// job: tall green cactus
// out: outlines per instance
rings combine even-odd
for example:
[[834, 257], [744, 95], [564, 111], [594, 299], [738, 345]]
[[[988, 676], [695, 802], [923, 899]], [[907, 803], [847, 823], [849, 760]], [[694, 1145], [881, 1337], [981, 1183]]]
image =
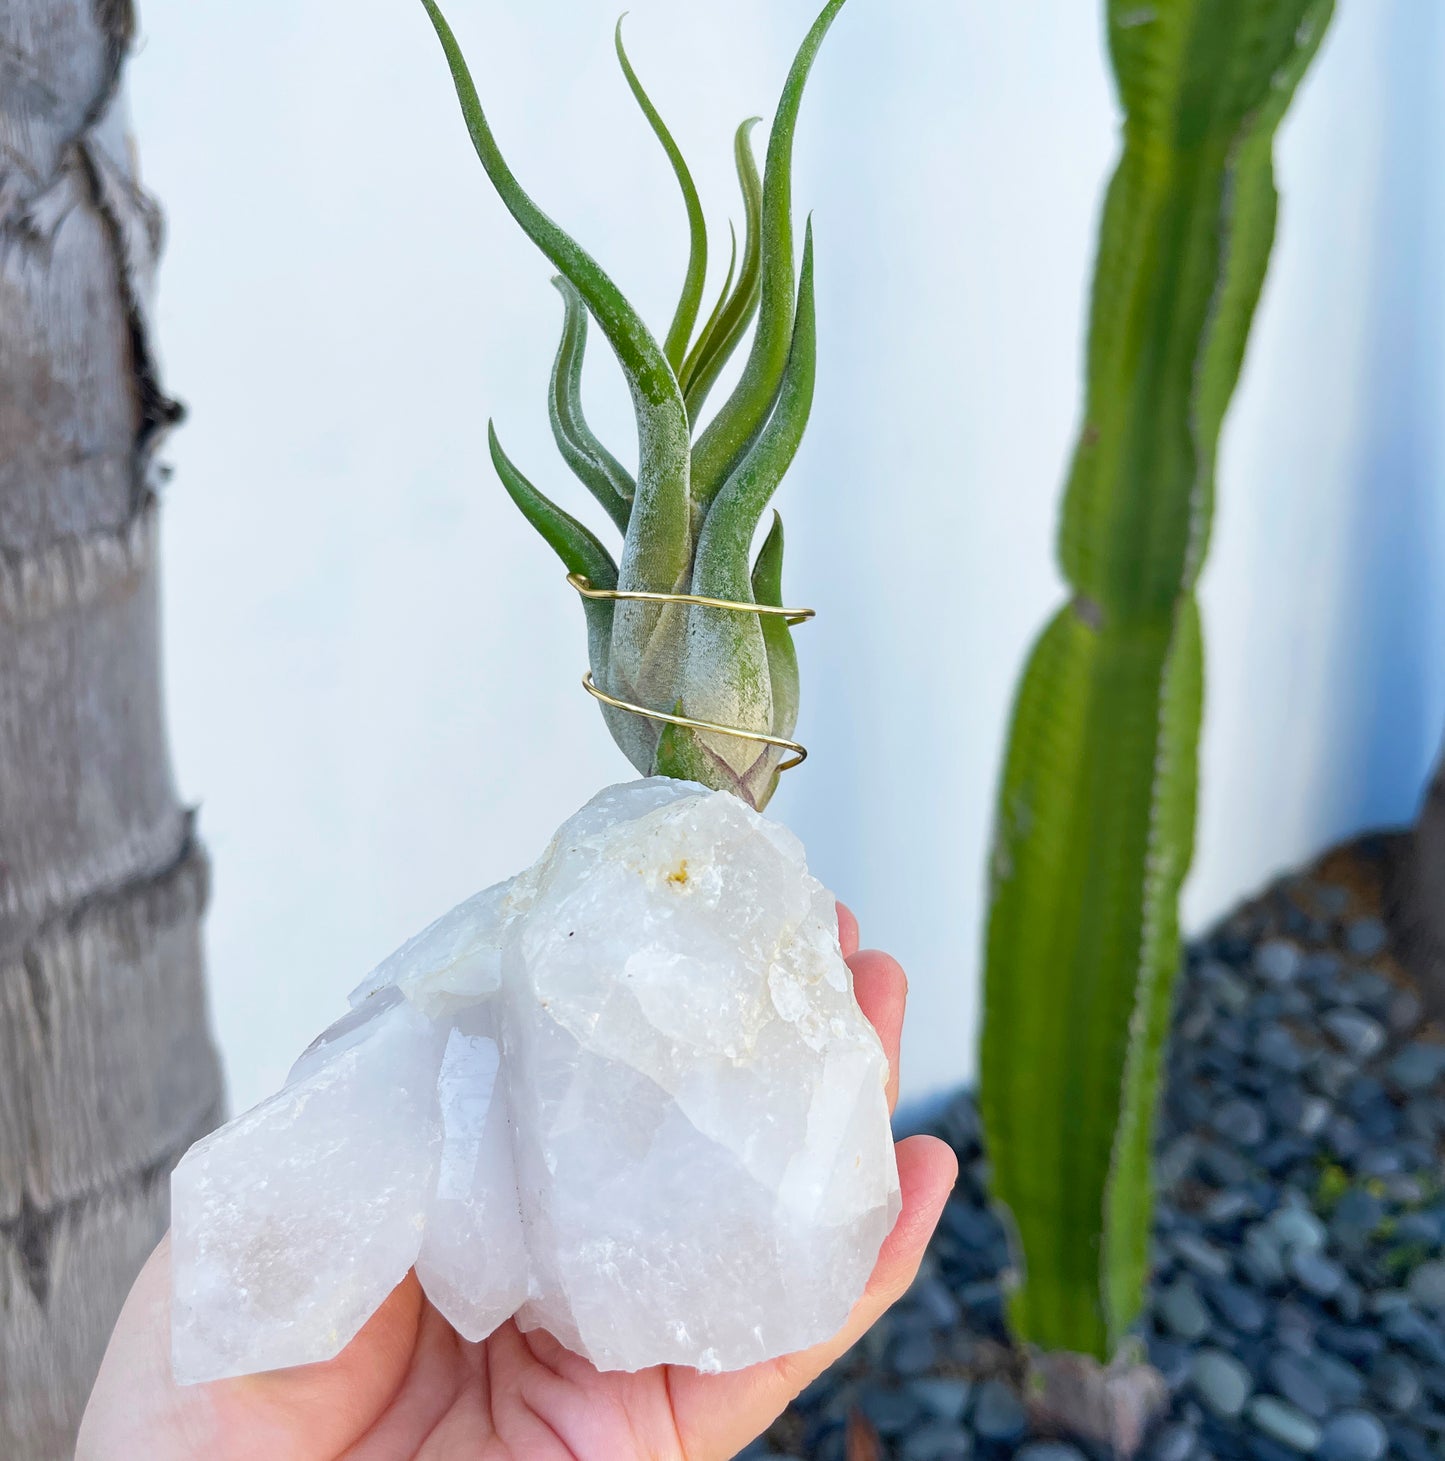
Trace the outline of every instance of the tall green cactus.
[[1218, 432], [1239, 371], [1273, 239], [1276, 204], [1272, 137], [1330, 19], [1333, 0], [1108, 0], [1108, 41], [1124, 112], [1123, 151], [1103, 211], [1089, 338], [1085, 414], [1062, 512], [1059, 557], [1073, 594], [1035, 645], [1018, 694], [997, 813], [988, 932], [982, 1098], [997, 1192], [1015, 1219], [1025, 1270], [1012, 1310], [1018, 1336], [1033, 1344], [1110, 1358], [1137, 1319], [1142, 1302], [1152, 1204], [1151, 1153], [1154, 1108], [1179, 947], [1177, 896], [1192, 857], [1202, 685], [1201, 635], [1194, 590], [1209, 538]]

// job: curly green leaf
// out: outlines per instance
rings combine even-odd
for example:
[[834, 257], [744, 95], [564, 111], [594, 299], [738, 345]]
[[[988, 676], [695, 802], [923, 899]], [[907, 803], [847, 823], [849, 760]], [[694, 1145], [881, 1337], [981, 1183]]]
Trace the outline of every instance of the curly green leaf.
[[681, 393], [667, 356], [611, 278], [591, 256], [537, 206], [512, 173], [495, 140], [461, 50], [435, 0], [422, 0], [442, 45], [473, 146], [496, 191], [523, 231], [579, 291], [617, 356], [626, 377], [638, 420], [640, 457], [637, 489], [621, 570], [630, 587], [670, 589], [685, 578], [689, 566], [691, 539], [688, 417]]
[[[702, 352], [706, 351], [711, 341], [716, 334], [730, 300], [737, 268], [737, 242], [736, 227], [729, 221], [730, 250], [728, 266], [723, 284], [714, 307], [698, 334], [697, 340], [688, 356], [688, 362], [692, 361]], [[689, 375], [687, 362], [679, 375], [679, 382], [683, 389], [686, 401]], [[690, 419], [694, 418], [690, 408]]]
[[846, 0], [830, 0], [808, 34], [792, 66], [772, 128], [765, 167], [760, 231], [762, 256], [758, 324], [749, 358], [734, 392], [698, 440], [693, 453], [692, 490], [699, 504], [706, 508], [769, 419], [789, 359], [794, 311], [794, 272], [791, 171], [793, 146], [800, 104], [810, 71], [822, 42]]
[[734, 141], [735, 158], [745, 213], [744, 254], [735, 289], [731, 289], [731, 271], [717, 310], [684, 365], [681, 380], [691, 422], [696, 423], [710, 392], [750, 325], [759, 305], [761, 282], [761, 229], [763, 185], [750, 141], [751, 131], [760, 119], [752, 117], [740, 125]]
[[[792, 631], [785, 618], [774, 615], [762, 616], [760, 626], [767, 654], [773, 711], [772, 734], [790, 738], [796, 725], [799, 708], [799, 666]], [[772, 525], [760, 549], [752, 572], [751, 585], [754, 603], [783, 607], [782, 576], [784, 552], [784, 533], [781, 515], [774, 510]]]
[[489, 423], [488, 434], [491, 457], [504, 487], [518, 508], [559, 557], [569, 572], [581, 574], [599, 588], [614, 589], [618, 581], [618, 568], [607, 550], [589, 529], [546, 497], [521, 473], [502, 448], [493, 423]]
[[581, 403], [581, 384], [588, 330], [588, 315], [581, 296], [572, 284], [560, 275], [552, 280], [564, 300], [564, 327], [550, 383], [549, 412], [554, 438], [564, 459], [625, 535], [636, 490], [633, 478], [590, 430]]
[[796, 314], [787, 361], [773, 411], [762, 432], [721, 491], [708, 514], [698, 542], [694, 580], [697, 592], [734, 599], [750, 588], [747, 555], [763, 513], [800, 447], [811, 410], [816, 379], [816, 328], [813, 233], [810, 220], [806, 232]]
[[688, 218], [690, 241], [689, 262], [680, 298], [664, 344], [664, 352], [675, 373], [681, 369], [700, 309], [707, 271], [708, 247], [705, 217], [697, 190], [681, 150], [645, 90], [625, 50], [622, 35], [623, 16], [618, 20], [615, 35], [616, 52], [629, 88], [668, 158], [682, 193]]
[[[752, 602], [755, 575], [749, 571], [749, 551], [761, 514], [798, 450], [810, 410], [816, 371], [812, 233], [808, 228], [796, 317], [788, 363], [772, 417], [717, 498], [703, 525], [697, 547], [693, 580], [694, 592], [742, 602]], [[790, 637], [785, 646], [776, 643], [779, 628], [787, 638], [787, 627], [771, 617], [701, 610], [696, 612], [687, 643], [684, 673], [700, 718], [761, 732], [786, 735], [797, 713], [797, 681]], [[738, 792], [759, 807], [767, 802], [777, 782], [779, 753], [737, 739], [703, 736], [704, 748], [735, 776]], [[781, 534], [765, 545], [760, 581], [765, 589], [780, 593]], [[729, 678], [720, 684], [707, 666], [720, 660], [730, 665]]]

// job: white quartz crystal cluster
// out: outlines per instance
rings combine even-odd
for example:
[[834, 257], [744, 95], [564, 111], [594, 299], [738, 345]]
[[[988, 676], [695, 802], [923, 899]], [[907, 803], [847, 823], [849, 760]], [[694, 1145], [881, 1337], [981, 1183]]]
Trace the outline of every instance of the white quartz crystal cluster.
[[306, 1050], [280, 1093], [193, 1147], [173, 1176], [174, 1368], [180, 1381], [195, 1382], [324, 1360], [337, 1355], [413, 1266], [431, 1301], [467, 1339], [480, 1340], [513, 1316], [524, 1329], [542, 1327], [601, 1368], [632, 1370], [661, 1363], [729, 1370], [816, 1343], [841, 1327], [900, 1208], [885, 1094], [886, 1056], [854, 999], [830, 895], [808, 874], [800, 841], [729, 794], [657, 778], [608, 789], [567, 822], [533, 869], [460, 905], [390, 956], [352, 997], [352, 1011]]

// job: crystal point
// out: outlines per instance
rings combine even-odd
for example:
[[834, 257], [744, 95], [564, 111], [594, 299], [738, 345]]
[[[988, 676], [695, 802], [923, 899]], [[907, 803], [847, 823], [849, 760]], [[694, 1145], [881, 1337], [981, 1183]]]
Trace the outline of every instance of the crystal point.
[[860, 1293], [899, 1207], [881, 1044], [854, 1001], [831, 898], [808, 873], [799, 840], [728, 794], [658, 778], [607, 789], [563, 825], [531, 871], [463, 902], [389, 957], [353, 995], [353, 1009], [301, 1056], [284, 1091], [192, 1148], [173, 1178], [176, 1376], [189, 1382], [332, 1358], [413, 1265], [430, 1300], [466, 1339], [479, 1340], [512, 1317], [524, 1329], [543, 1327], [600, 1368], [633, 1370], [661, 1363], [730, 1370], [816, 1343], [838, 1330]]
[[441, 1136], [434, 1091], [442, 1044], [436, 1026], [403, 1002], [368, 1023], [363, 1040], [341, 1040], [329, 1059], [322, 1049], [284, 1090], [194, 1146], [172, 1175], [175, 1371], [181, 1381], [206, 1380], [324, 1360], [340, 1352], [416, 1261], [422, 1240], [424, 1208], [435, 1183]]

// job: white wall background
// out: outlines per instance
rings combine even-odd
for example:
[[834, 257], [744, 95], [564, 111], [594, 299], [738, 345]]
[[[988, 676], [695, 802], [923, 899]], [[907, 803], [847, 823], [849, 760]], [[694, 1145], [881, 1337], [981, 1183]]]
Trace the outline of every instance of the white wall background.
[[[245, 6], [145, 0], [132, 100], [148, 178], [170, 213], [159, 320], [170, 383], [192, 410], [172, 446], [165, 563], [171, 717], [182, 788], [198, 801], [217, 872], [208, 946], [216, 1020], [238, 1108], [264, 1095], [369, 965], [451, 902], [529, 862], [556, 823], [599, 786], [629, 774], [576, 680], [585, 660], [580, 615], [552, 557], [506, 502], [485, 458], [489, 414], [524, 470], [577, 503], [545, 428], [544, 387], [561, 314], [547, 268], [493, 198], [466, 141], [439, 53], [419, 7], [404, 0], [249, 0]], [[811, 436], [780, 501], [790, 527], [789, 596], [822, 612], [802, 638], [809, 761], [773, 804], [807, 839], [817, 871], [861, 912], [866, 939], [899, 952], [914, 977], [905, 1088], [917, 1096], [973, 1071], [984, 854], [1008, 700], [1027, 645], [1060, 593], [1050, 553], [1055, 508], [1076, 420], [1083, 313], [1097, 202], [1114, 154], [1114, 114], [1094, 5], [853, 0], [830, 37], [805, 108], [796, 192], [817, 214], [824, 360]], [[1445, 87], [1445, 11], [1417, 0], [1347, 0], [1280, 142], [1283, 231], [1223, 456], [1216, 543], [1205, 586], [1211, 669], [1200, 851], [1187, 902], [1195, 926], [1274, 872], [1355, 828], [1411, 814], [1445, 716]], [[514, 169], [615, 273], [659, 328], [669, 315], [686, 243], [672, 180], [614, 70], [610, 31], [618, 0], [451, 0], [453, 16]], [[728, 144], [737, 120], [770, 107], [814, 6], [801, 0], [639, 1], [629, 22], [633, 57], [681, 137], [721, 229], [736, 199]], [[602, 351], [588, 380], [594, 418], [620, 447], [631, 442], [624, 396]]]

